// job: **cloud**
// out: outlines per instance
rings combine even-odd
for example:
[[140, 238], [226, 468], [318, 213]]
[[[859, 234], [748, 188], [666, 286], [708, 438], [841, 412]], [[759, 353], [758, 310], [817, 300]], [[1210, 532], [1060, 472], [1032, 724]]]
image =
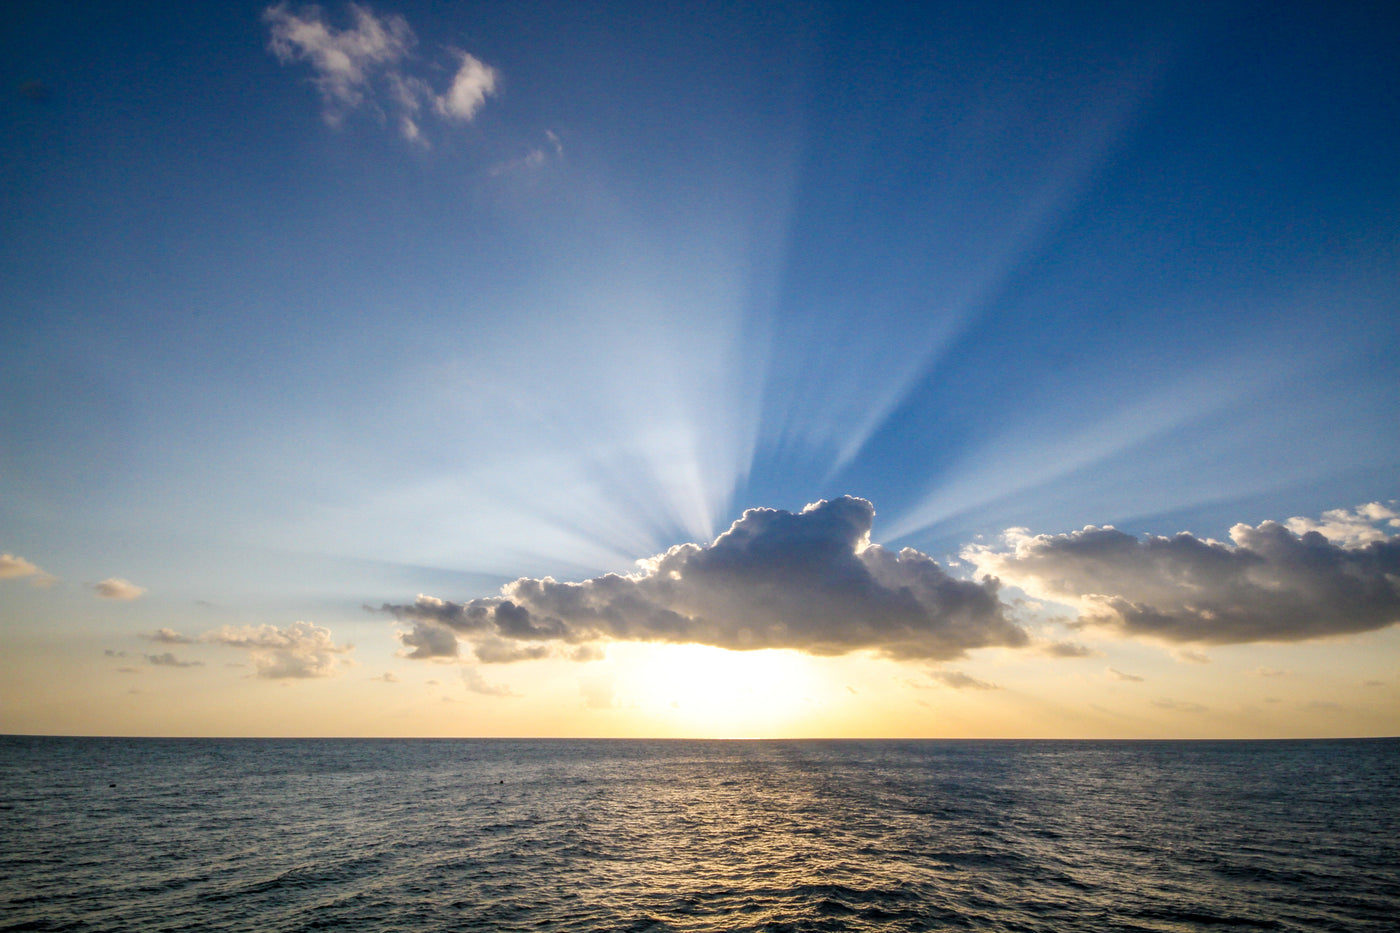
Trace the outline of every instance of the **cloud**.
[[1123, 672], [1111, 667], [1105, 669], [1107, 675], [1110, 679], [1127, 682], [1144, 682], [1144, 677], [1137, 675]]
[[391, 670], [381, 675], [371, 678], [371, 680], [387, 683], [399, 683], [400, 679]]
[[1377, 501], [1357, 507], [1355, 510], [1339, 509], [1324, 512], [1320, 520], [1302, 517], [1289, 518], [1284, 524], [1289, 530], [1301, 535], [1311, 532], [1317, 532], [1334, 543], [1350, 546], [1357, 546], [1386, 540], [1387, 534], [1375, 524], [1383, 523], [1392, 528], [1400, 528], [1400, 515], [1390, 506]]
[[471, 121], [497, 89], [499, 72], [467, 52], [450, 50], [457, 59], [457, 68], [445, 92], [438, 95], [427, 81], [404, 70], [416, 61], [417, 37], [405, 18], [396, 14], [377, 15], [365, 6], [349, 4], [353, 27], [339, 30], [327, 23], [320, 8], [312, 6], [293, 14], [284, 3], [266, 9], [262, 17], [269, 27], [269, 49], [283, 65], [302, 63], [311, 66], [312, 82], [322, 97], [323, 117], [330, 126], [339, 126], [347, 114], [363, 106], [382, 114], [389, 113], [403, 138], [418, 145], [429, 145], [420, 119], [427, 103], [438, 117], [450, 122]]
[[192, 644], [197, 640], [181, 634], [169, 628], [160, 628], [153, 633], [142, 636], [151, 641], [163, 644]]
[[0, 579], [8, 579], [29, 578], [31, 585], [42, 587], [48, 587], [57, 582], [57, 578], [44, 571], [30, 561], [16, 555], [5, 553], [0, 555]]
[[1078, 623], [1171, 642], [1226, 644], [1272, 641], [1287, 642], [1380, 629], [1400, 621], [1400, 535], [1365, 536], [1351, 524], [1353, 518], [1390, 522], [1388, 509], [1374, 504], [1323, 523], [1298, 531], [1286, 523], [1237, 524], [1230, 530], [1231, 545], [1182, 533], [1172, 537], [1145, 536], [1142, 540], [1109, 527], [1090, 527], [1069, 534], [1032, 536], [1022, 528], [1006, 532], [1003, 549], [973, 545], [962, 553], [980, 569], [1037, 596], [1078, 605]]
[[467, 667], [462, 670], [463, 681], [469, 691], [483, 695], [501, 697], [515, 697], [520, 696], [508, 686], [501, 684], [494, 684], [486, 682], [478, 669], [474, 667]]
[[1054, 641], [1043, 643], [1040, 647], [1041, 652], [1054, 658], [1083, 658], [1096, 656], [1098, 652], [1087, 646], [1078, 643], [1067, 641]]
[[961, 671], [929, 671], [929, 677], [945, 686], [955, 689], [966, 689], [991, 690], [1000, 689], [997, 685], [987, 682], [978, 680]]
[[1276, 669], [1265, 666], [1249, 671], [1252, 675], [1265, 678], [1271, 678], [1291, 675], [1294, 671]]
[[576, 584], [524, 577], [504, 587], [500, 596], [458, 603], [423, 595], [410, 604], [385, 604], [379, 609], [414, 627], [399, 636], [414, 658], [455, 655], [448, 635], [486, 644], [493, 638], [516, 642], [577, 644], [603, 640], [697, 643], [735, 650], [790, 648], [817, 655], [839, 655], [869, 649], [891, 658], [952, 660], [980, 647], [1028, 645], [1027, 633], [1008, 619], [994, 579], [975, 582], [953, 579], [930, 557], [910, 548], [895, 552], [869, 543], [875, 509], [864, 499], [847, 497], [811, 504], [798, 514], [776, 509], [750, 509], [710, 545], [683, 544], [642, 562], [631, 575], [609, 574]]
[[183, 668], [203, 666], [204, 662], [198, 661], [180, 661], [171, 652], [165, 652], [158, 655], [145, 654], [144, 657], [149, 664], [157, 666], [165, 666]]
[[336, 646], [329, 630], [305, 621], [298, 621], [289, 626], [280, 628], [270, 624], [243, 627], [225, 626], [202, 635], [199, 641], [247, 650], [258, 676], [273, 679], [313, 678], [335, 675], [338, 665], [337, 656], [353, 651], [353, 646]]
[[435, 98], [435, 109], [440, 115], [453, 120], [470, 121], [484, 104], [486, 97], [496, 92], [497, 71], [466, 52], [457, 51], [460, 64], [447, 93]]
[[128, 601], [137, 599], [147, 592], [145, 588], [120, 578], [109, 578], [91, 586], [98, 596], [104, 599]]

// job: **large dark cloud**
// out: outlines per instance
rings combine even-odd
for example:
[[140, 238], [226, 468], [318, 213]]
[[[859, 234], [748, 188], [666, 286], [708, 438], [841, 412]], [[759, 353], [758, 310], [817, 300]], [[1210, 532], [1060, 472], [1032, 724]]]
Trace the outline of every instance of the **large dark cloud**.
[[1033, 536], [1017, 530], [1007, 534], [1007, 548], [974, 547], [964, 553], [981, 570], [1042, 597], [1075, 602], [1080, 608], [1079, 624], [1103, 626], [1127, 634], [1178, 642], [1222, 644], [1268, 641], [1288, 642], [1379, 629], [1400, 621], [1400, 536], [1358, 534], [1358, 520], [1377, 523], [1394, 518], [1394, 512], [1375, 503], [1353, 513], [1329, 513], [1326, 526], [1293, 518], [1287, 523], [1238, 524], [1231, 529], [1229, 544], [1181, 533], [1173, 537], [1135, 537], [1111, 528], [1090, 527], [1070, 534]]
[[580, 644], [602, 640], [633, 640], [704, 644], [730, 649], [790, 648], [824, 656], [868, 649], [896, 658], [954, 659], [977, 647], [1027, 645], [1026, 633], [1007, 618], [994, 578], [975, 582], [953, 579], [930, 557], [912, 549], [894, 552], [868, 542], [875, 510], [866, 500], [847, 497], [812, 504], [799, 513], [768, 509], [750, 509], [711, 545], [683, 544], [641, 563], [633, 575], [610, 574], [574, 584], [526, 577], [504, 587], [500, 596], [458, 603], [422, 595], [414, 603], [379, 607], [412, 627], [400, 636], [413, 658], [456, 656], [458, 635], [476, 643], [479, 660], [492, 661], [537, 656], [537, 652], [510, 650], [501, 643]]

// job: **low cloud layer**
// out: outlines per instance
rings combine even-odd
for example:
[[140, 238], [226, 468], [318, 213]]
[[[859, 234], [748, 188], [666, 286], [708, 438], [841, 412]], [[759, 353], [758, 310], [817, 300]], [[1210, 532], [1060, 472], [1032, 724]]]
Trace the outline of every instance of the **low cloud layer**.
[[428, 81], [407, 72], [415, 57], [417, 38], [404, 16], [393, 14], [379, 16], [363, 5], [349, 4], [352, 28], [337, 29], [327, 21], [320, 7], [307, 7], [294, 14], [285, 3], [267, 8], [263, 17], [269, 28], [269, 49], [282, 64], [306, 64], [312, 69], [312, 82], [322, 97], [324, 119], [332, 126], [339, 125], [350, 112], [365, 106], [392, 117], [404, 139], [427, 145], [421, 121], [426, 112], [453, 123], [471, 121], [498, 87], [498, 72], [477, 58], [460, 50], [448, 50], [456, 60], [456, 69], [446, 88], [439, 94]]
[[1400, 536], [1389, 532], [1398, 524], [1394, 508], [1374, 502], [1358, 509], [1327, 512], [1321, 521], [1300, 518], [1232, 527], [1228, 544], [1183, 533], [1170, 537], [1135, 537], [1105, 526], [1059, 535], [1032, 535], [1019, 528], [1005, 534], [1003, 547], [969, 547], [963, 555], [979, 569], [1036, 596], [1076, 605], [1080, 611], [1077, 623], [1170, 642], [1212, 644], [1297, 641], [1380, 629], [1400, 621]]
[[928, 556], [910, 548], [895, 552], [869, 543], [875, 511], [867, 500], [847, 497], [813, 504], [799, 513], [770, 509], [750, 509], [711, 545], [683, 544], [642, 562], [630, 576], [610, 574], [579, 583], [523, 578], [504, 587], [500, 596], [459, 603], [423, 595], [410, 604], [385, 604], [379, 608], [411, 626], [399, 635], [409, 658], [456, 658], [459, 638], [472, 642], [478, 661], [515, 660], [549, 654], [549, 646], [580, 645], [607, 640], [696, 643], [737, 650], [788, 648], [824, 656], [869, 649], [894, 658], [950, 660], [982, 647], [1027, 645], [1028, 635], [1008, 618], [994, 579], [975, 582], [954, 579]]

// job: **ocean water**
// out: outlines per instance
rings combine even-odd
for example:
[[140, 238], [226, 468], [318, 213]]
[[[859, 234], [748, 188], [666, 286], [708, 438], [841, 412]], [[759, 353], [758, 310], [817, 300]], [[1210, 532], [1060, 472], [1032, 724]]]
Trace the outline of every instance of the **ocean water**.
[[0, 737], [0, 930], [105, 931], [738, 931], [1394, 931], [1400, 928], [1400, 740], [1302, 742], [403, 740], [187, 740]]

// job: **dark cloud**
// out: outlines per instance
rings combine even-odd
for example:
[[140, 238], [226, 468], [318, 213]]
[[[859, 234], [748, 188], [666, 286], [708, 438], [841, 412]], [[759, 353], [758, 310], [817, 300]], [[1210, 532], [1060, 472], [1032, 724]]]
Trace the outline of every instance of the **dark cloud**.
[[[953, 579], [929, 556], [909, 548], [896, 552], [868, 543], [875, 510], [867, 500], [845, 497], [811, 505], [799, 513], [770, 509], [750, 509], [710, 545], [684, 544], [640, 563], [634, 575], [609, 574], [579, 583], [523, 578], [504, 587], [501, 596], [458, 603], [421, 595], [412, 604], [380, 606], [413, 628], [399, 634], [411, 657], [455, 657], [455, 635], [489, 646], [498, 640], [543, 644], [620, 640], [697, 643], [738, 650], [788, 648], [819, 655], [838, 655], [867, 648], [893, 658], [950, 660], [982, 646], [1026, 646], [1028, 635], [1007, 617], [994, 578], [976, 582]], [[486, 660], [499, 649], [488, 647]]]
[[[1069, 534], [1032, 536], [1019, 529], [1006, 534], [1007, 548], [973, 547], [964, 553], [981, 570], [1038, 596], [1075, 602], [1081, 609], [1078, 624], [1107, 627], [1127, 634], [1177, 642], [1215, 644], [1301, 640], [1380, 629], [1400, 621], [1400, 536], [1368, 537], [1358, 534], [1354, 522], [1343, 528], [1337, 514], [1329, 513], [1340, 537], [1334, 540], [1315, 530], [1293, 531], [1290, 526], [1304, 527], [1302, 520], [1233, 526], [1230, 545], [1184, 533], [1171, 537], [1134, 537], [1114, 529], [1091, 527]], [[1389, 510], [1373, 509], [1379, 522]]]

